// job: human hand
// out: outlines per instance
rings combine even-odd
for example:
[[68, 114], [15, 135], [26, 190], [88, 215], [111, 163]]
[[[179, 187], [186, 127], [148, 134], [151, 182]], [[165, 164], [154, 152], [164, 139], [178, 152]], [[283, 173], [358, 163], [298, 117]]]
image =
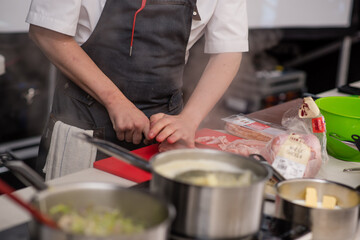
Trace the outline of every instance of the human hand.
[[189, 118], [181, 115], [169, 115], [161, 113], [150, 116], [150, 130], [148, 136], [149, 139], [156, 139], [156, 141], [161, 142], [167, 140], [168, 143], [173, 144], [176, 142], [181, 141], [188, 147], [193, 148], [195, 147], [195, 132], [198, 126]]
[[[133, 104], [130, 101], [126, 103], [116, 104], [110, 108], [108, 108], [108, 112], [113, 125], [114, 130], [116, 133], [117, 138], [121, 141], [125, 140], [127, 142], [131, 142], [135, 144], [139, 144], [144, 136], [148, 136], [149, 129], [150, 125], [150, 122], [146, 115], [141, 111]], [[145, 138], [144, 142], [147, 140]]]
[[180, 140], [172, 144], [167, 141], [164, 141], [159, 144], [158, 149], [159, 152], [164, 152], [177, 149], [184, 149], [188, 148], [182, 140]]

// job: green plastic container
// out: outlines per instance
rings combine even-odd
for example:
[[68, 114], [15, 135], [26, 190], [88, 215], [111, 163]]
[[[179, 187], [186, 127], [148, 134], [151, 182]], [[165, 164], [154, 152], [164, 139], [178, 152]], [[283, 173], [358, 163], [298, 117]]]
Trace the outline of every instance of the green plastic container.
[[330, 155], [338, 159], [349, 161], [360, 162], [360, 152], [348, 146], [340, 141], [333, 138], [328, 135], [335, 134], [339, 136], [344, 140], [353, 141], [351, 137], [354, 134], [360, 135], [360, 97], [323, 97], [325, 98], [320, 98], [315, 101], [319, 108], [325, 119], [327, 132], [327, 150]]

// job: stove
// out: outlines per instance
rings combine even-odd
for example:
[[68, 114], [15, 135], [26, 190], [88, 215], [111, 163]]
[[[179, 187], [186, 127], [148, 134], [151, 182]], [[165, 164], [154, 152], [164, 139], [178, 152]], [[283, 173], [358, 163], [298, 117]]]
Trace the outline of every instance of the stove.
[[[311, 234], [309, 228], [305, 226], [291, 223], [281, 219], [274, 218], [268, 215], [264, 215], [261, 226], [260, 231], [256, 235], [243, 238], [229, 239], [230, 240], [290, 240], [303, 239], [301, 240], [311, 239]], [[30, 240], [29, 232], [28, 223], [23, 223], [0, 232], [0, 240]], [[190, 238], [185, 236], [181, 236], [174, 234], [170, 234], [169, 240], [206, 240], [204, 239]]]
[[0, 232], [0, 239], [3, 240], [30, 240], [29, 232], [28, 227], [28, 223], [25, 223], [18, 225], [5, 230]]
[[[304, 240], [311, 239], [311, 233], [308, 227], [303, 225], [297, 224], [267, 215], [263, 215], [263, 216], [259, 232], [253, 236], [249, 236], [244, 238], [230, 239], [228, 240], [294, 240], [299, 239]], [[28, 223], [23, 223], [0, 232], [0, 240], [30, 240]], [[190, 238], [186, 236], [182, 236], [172, 233], [171, 232], [169, 240], [206, 240], [204, 239]], [[131, 188], [135, 189], [144, 190], [149, 190], [149, 181], [135, 185]], [[205, 239], [208, 240], [216, 240], [214, 239]]]
[[[298, 239], [305, 240], [310, 240], [312, 235], [308, 227], [303, 225], [295, 224], [281, 219], [275, 218], [264, 214], [262, 221], [259, 232], [255, 235], [239, 238], [233, 238], [228, 240], [294, 240]], [[170, 239], [168, 240], [203, 240], [205, 239], [192, 238], [181, 236], [175, 234], [171, 234]], [[209, 240], [216, 240], [214, 239], [206, 239]]]
[[[234, 239], [228, 239], [231, 240], [294, 240], [299, 239], [304, 240], [311, 239], [311, 232], [309, 228], [303, 225], [298, 224], [294, 223], [281, 219], [276, 218], [268, 215], [263, 215], [263, 216], [259, 232], [253, 236], [246, 237]], [[145, 190], [149, 190], [150, 186], [150, 181], [146, 181], [144, 182], [130, 187], [134, 189]], [[195, 239], [190, 237], [177, 235], [172, 233], [169, 240], [205, 240], [203, 239]], [[216, 240], [214, 239], [208, 239], [211, 240]]]
[[[211, 239], [197, 238], [188, 238], [190, 237], [179, 236], [175, 234], [171, 234], [169, 238], [169, 240], [209, 240]], [[259, 239], [255, 236], [248, 236], [250, 237], [236, 238], [235, 239], [233, 238], [227, 240], [257, 240]], [[215, 240], [220, 240], [221, 239], [217, 239]], [[215, 239], [212, 239], [210, 240], [214, 240]]]

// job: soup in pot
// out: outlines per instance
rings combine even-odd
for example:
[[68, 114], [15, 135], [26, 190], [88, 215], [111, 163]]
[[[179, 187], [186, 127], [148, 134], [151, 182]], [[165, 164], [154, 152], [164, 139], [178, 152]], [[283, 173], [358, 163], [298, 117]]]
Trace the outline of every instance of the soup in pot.
[[256, 178], [254, 174], [249, 170], [244, 170], [226, 162], [215, 161], [211, 160], [202, 159], [198, 160], [179, 160], [168, 162], [157, 166], [153, 169], [159, 174], [165, 177], [186, 183], [200, 186], [217, 187], [224, 187], [247, 186], [251, 184]]

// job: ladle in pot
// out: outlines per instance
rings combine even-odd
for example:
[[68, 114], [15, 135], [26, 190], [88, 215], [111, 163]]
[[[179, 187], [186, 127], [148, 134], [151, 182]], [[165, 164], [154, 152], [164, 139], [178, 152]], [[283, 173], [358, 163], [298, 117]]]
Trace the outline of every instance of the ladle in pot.
[[44, 182], [42, 178], [32, 169], [27, 165], [21, 161], [19, 160], [13, 160], [10, 154], [6, 153], [2, 154], [0, 154], [0, 167], [3, 166], [7, 168], [23, 183], [28, 186], [32, 186], [38, 190], [39, 191], [41, 191], [47, 189], [48, 187]]
[[215, 186], [219, 185], [234, 186], [247, 184], [250, 184], [251, 179], [251, 175], [247, 175], [243, 172], [234, 172], [224, 171], [212, 170], [214, 171], [208, 170], [191, 170], [187, 171], [177, 174], [174, 178], [174, 180], [191, 183], [196, 183], [200, 184], [203, 183], [204, 185]]
[[80, 139], [84, 140], [89, 143], [92, 144], [97, 147], [97, 149], [109, 155], [122, 160], [127, 163], [137, 167], [145, 171], [150, 172], [152, 171], [152, 168], [150, 164], [144, 159], [132, 153], [128, 150], [111, 142], [93, 137], [83, 133], [77, 135]]
[[[12, 156], [8, 153], [0, 154], [0, 166], [3, 166], [9, 169], [11, 173], [13, 173], [23, 184], [33, 186], [36, 190], [41, 191], [47, 189], [48, 187], [44, 182], [40, 175], [39, 175], [32, 169], [26, 164], [19, 160], [13, 160]], [[14, 189], [6, 183], [0, 179], [0, 192], [6, 195], [17, 204], [24, 208], [27, 211], [37, 220], [42, 223], [50, 227], [57, 229], [58, 227], [57, 223], [50, 218], [39, 211], [31, 205], [27, 203], [12, 193]]]
[[[132, 153], [128, 150], [120, 146], [105, 140], [95, 138], [86, 134], [79, 134], [78, 137], [94, 145], [101, 151], [109, 155], [120, 159], [127, 163], [135, 166], [147, 172], [151, 172], [152, 168], [149, 162], [138, 156]], [[227, 178], [236, 178], [240, 177], [243, 173], [218, 171], [200, 170], [191, 170], [179, 174], [173, 179], [178, 180], [183, 180], [192, 176], [206, 176], [210, 174], [215, 174], [215, 177], [223, 178], [224, 174], [228, 175]], [[273, 174], [277, 181], [282, 181], [286, 179], [270, 165], [261, 155], [257, 154], [253, 154], [248, 157], [259, 161], [268, 168], [272, 170]]]
[[56, 222], [39, 211], [31, 205], [27, 203], [23, 200], [12, 193], [15, 190], [6, 183], [0, 179], [0, 192], [7, 195], [12, 201], [19, 205], [32, 215], [35, 219], [44, 224], [52, 228], [58, 228], [58, 226]]
[[[109, 155], [120, 159], [127, 163], [128, 163], [148, 172], [151, 172], [152, 168], [150, 164], [145, 160], [138, 156], [132, 153], [128, 150], [119, 146], [108, 141], [92, 137], [86, 134], [81, 134], [77, 136], [90, 143], [94, 145], [101, 151]], [[174, 179], [179, 181], [188, 182], [188, 179], [195, 177], [206, 177], [212, 174], [217, 178], [223, 179], [224, 175], [228, 175], [226, 178], [234, 180], [235, 178], [239, 178], [243, 173], [226, 172], [222, 171], [214, 171], [202, 170], [198, 170], [192, 170], [180, 173], [176, 175]]]
[[280, 182], [286, 180], [284, 176], [277, 171], [272, 165], [268, 163], [264, 157], [258, 154], [250, 154], [250, 157], [259, 161], [265, 166], [271, 169], [272, 171], [273, 177], [275, 178], [277, 182]]

